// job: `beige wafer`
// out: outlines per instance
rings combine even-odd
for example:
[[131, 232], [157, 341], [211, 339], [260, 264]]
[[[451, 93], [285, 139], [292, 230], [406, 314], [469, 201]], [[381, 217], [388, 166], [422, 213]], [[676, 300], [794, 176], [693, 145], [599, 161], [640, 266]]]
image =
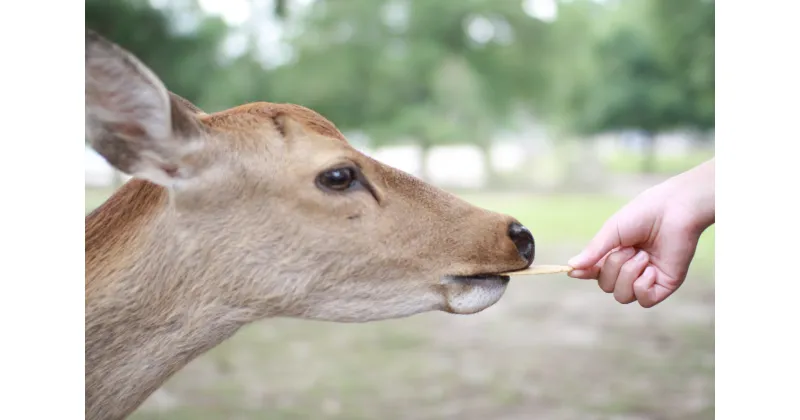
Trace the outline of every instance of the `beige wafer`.
[[535, 265], [522, 270], [503, 273], [499, 275], [508, 276], [540, 275], [548, 274], [567, 273], [573, 270], [573, 268], [569, 266], [563, 265]]

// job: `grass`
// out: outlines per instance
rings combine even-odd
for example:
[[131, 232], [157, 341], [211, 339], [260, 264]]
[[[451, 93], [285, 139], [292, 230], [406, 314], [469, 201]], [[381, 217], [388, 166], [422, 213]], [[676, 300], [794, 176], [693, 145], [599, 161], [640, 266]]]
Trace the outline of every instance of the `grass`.
[[[249, 325], [231, 339], [196, 360], [172, 378], [131, 417], [135, 420], [174, 419], [360, 419], [415, 420], [457, 418], [464, 420], [545, 418], [555, 420], [596, 418], [689, 419], [714, 419], [714, 227], [702, 237], [688, 282], [667, 301], [648, 311], [635, 305], [620, 305], [592, 283], [559, 276], [544, 276], [531, 281], [513, 280], [508, 292], [495, 306], [470, 317], [431, 312], [404, 319], [362, 324], [338, 324], [290, 319], [273, 319]], [[626, 203], [624, 198], [584, 195], [468, 194], [464, 198], [477, 205], [515, 216], [534, 231], [541, 261], [560, 263], [579, 251], [608, 217]], [[101, 204], [110, 191], [86, 190], [86, 212]]]
[[626, 200], [622, 198], [594, 195], [525, 195], [513, 194], [496, 196], [481, 194], [464, 194], [463, 198], [478, 206], [514, 216], [534, 233], [538, 243], [543, 245], [570, 242], [582, 242], [590, 239], [606, 219], [625, 204]]
[[[660, 154], [654, 158], [653, 173], [663, 175], [672, 175], [680, 173], [690, 169], [714, 157], [714, 149], [710, 150], [693, 150], [685, 155], [673, 156]], [[636, 174], [641, 173], [643, 160], [644, 161], [646, 157], [642, 154], [630, 152], [618, 152], [603, 160], [604, 165], [610, 172], [618, 174]]]

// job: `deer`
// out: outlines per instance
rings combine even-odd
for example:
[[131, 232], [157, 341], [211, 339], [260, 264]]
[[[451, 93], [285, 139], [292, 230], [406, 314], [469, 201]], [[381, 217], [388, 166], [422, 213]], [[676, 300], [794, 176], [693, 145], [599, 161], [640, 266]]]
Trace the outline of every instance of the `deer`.
[[170, 377], [196, 358], [233, 336], [241, 327], [260, 320], [283, 317], [344, 323], [369, 322], [406, 317], [435, 310], [463, 316], [478, 313], [499, 302], [509, 283], [509, 277], [497, 274], [528, 268], [535, 258], [534, 235], [514, 217], [483, 209], [404, 172], [372, 159], [352, 146], [334, 124], [315, 111], [296, 104], [256, 102], [209, 114], [171, 91], [139, 58], [87, 27], [85, 42], [85, 78], [86, 136], [91, 146], [113, 167], [132, 178], [85, 218], [85, 408], [87, 420], [125, 419]]

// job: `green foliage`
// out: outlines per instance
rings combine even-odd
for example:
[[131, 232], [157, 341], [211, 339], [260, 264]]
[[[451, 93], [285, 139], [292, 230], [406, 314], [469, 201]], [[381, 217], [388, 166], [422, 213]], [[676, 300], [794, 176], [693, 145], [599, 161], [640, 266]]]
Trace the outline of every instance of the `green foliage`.
[[248, 54], [229, 63], [222, 60], [222, 46], [231, 29], [220, 18], [205, 16], [194, 2], [184, 3], [184, 7], [171, 11], [152, 8], [147, 0], [85, 0], [86, 27], [92, 29], [129, 50], [159, 75], [169, 89], [205, 109], [214, 110], [229, 107], [247, 100], [254, 100], [260, 96], [250, 82], [264, 78], [263, 69]]
[[[584, 24], [589, 30], [589, 35], [582, 38], [584, 44], [579, 50], [579, 55], [560, 64], [583, 64], [579, 71], [572, 70], [572, 80], [563, 81], [552, 94], [556, 110], [553, 119], [570, 130], [582, 134], [592, 134], [608, 131], [636, 129], [651, 134], [676, 128], [711, 129], [714, 123], [713, 30], [714, 11], [713, 2], [702, 0], [621, 0], [603, 8], [584, 2], [574, 2], [566, 11], [571, 12], [557, 26], [563, 27], [561, 34]], [[552, 80], [559, 77], [553, 72]]]
[[680, 124], [682, 105], [680, 95], [670, 76], [658, 61], [646, 39], [631, 28], [620, 28], [595, 46], [596, 61], [599, 81], [591, 87], [590, 94], [586, 95], [586, 118], [576, 127], [590, 133], [610, 129], [640, 129], [650, 132], [657, 132]]
[[435, 2], [424, 0], [353, 0], [345, 2], [323, 1], [315, 3], [301, 34], [289, 41], [295, 48], [296, 59], [273, 75], [275, 82], [274, 99], [295, 101], [318, 110], [345, 129], [361, 129], [370, 133], [376, 143], [398, 142], [409, 136], [425, 145], [452, 142], [485, 143], [491, 129], [506, 122], [505, 117], [515, 104], [530, 97], [530, 91], [537, 85], [533, 49], [541, 44], [529, 43], [523, 47], [530, 53], [521, 53], [519, 43], [504, 39], [501, 35], [480, 44], [469, 36], [467, 26], [476, 20], [495, 31], [529, 37], [541, 32], [542, 23], [522, 14], [518, 2], [480, 0]]
[[471, 143], [485, 147], [495, 130], [514, 124], [519, 111], [531, 111], [550, 126], [578, 134], [591, 134], [610, 130], [639, 129], [653, 133], [676, 127], [708, 129], [714, 126], [714, 2], [706, 0], [622, 0], [610, 1], [576, 0], [559, 2], [558, 20], [543, 22], [524, 13], [521, 0], [471, 0], [449, 1], [411, 0], [316, 0], [303, 14], [293, 15], [293, 1], [279, 0], [271, 12], [292, 29], [283, 39], [293, 53], [289, 63], [266, 69], [257, 58], [256, 44], [250, 42], [242, 55], [225, 58], [224, 47], [231, 36], [252, 35], [252, 27], [230, 28], [221, 19], [205, 15], [194, 1], [173, 2], [170, 8], [154, 9], [147, 0], [85, 0], [87, 25], [132, 51], [157, 72], [170, 89], [210, 111], [258, 100], [299, 103], [319, 111], [344, 130], [366, 131], [375, 145], [413, 141], [426, 147], [444, 143]]
[[702, 129], [708, 129], [714, 127], [715, 81], [714, 75], [715, 23], [714, 0], [677, 0], [663, 1], [649, 0], [648, 18], [652, 23], [652, 31], [656, 44], [656, 51], [661, 61], [673, 76], [682, 96], [682, 102], [685, 111], [680, 118], [687, 124]]

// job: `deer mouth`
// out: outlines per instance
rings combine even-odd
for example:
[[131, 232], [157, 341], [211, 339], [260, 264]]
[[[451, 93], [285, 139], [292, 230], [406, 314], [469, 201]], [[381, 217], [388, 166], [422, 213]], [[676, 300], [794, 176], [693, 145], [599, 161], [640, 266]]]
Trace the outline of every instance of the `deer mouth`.
[[481, 283], [490, 282], [498, 282], [508, 283], [511, 277], [497, 274], [476, 274], [478, 275], [460, 276], [447, 276], [446, 279], [455, 282], [462, 284], [468, 284], [481, 285]]
[[446, 303], [443, 311], [455, 314], [474, 314], [492, 306], [502, 297], [510, 281], [510, 277], [496, 274], [478, 274], [465, 276], [446, 276], [441, 279], [444, 286]]

